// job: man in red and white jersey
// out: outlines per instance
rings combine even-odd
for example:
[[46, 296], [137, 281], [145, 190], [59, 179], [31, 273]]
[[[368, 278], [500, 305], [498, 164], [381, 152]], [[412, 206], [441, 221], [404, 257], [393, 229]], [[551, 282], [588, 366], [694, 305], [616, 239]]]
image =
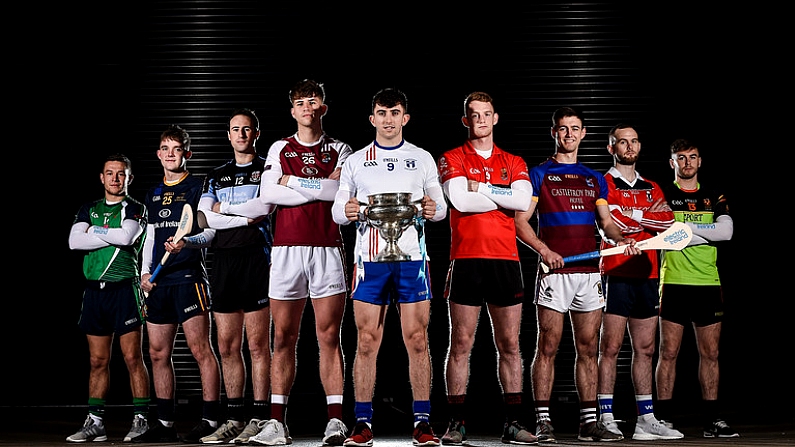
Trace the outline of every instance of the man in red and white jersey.
[[[629, 328], [632, 351], [631, 370], [637, 408], [637, 420], [632, 438], [636, 440], [682, 439], [683, 433], [668, 427], [655, 418], [652, 395], [653, 371], [652, 367], [659, 311], [659, 251], [647, 250], [638, 256], [609, 256], [600, 258], [600, 270], [606, 302], [600, 337], [598, 400], [601, 420], [608, 431], [623, 436], [613, 415], [613, 394], [615, 386], [618, 355], [623, 343], [626, 328]], [[618, 124], [609, 131], [607, 149], [614, 159], [614, 165], [605, 175], [608, 191], [608, 205], [613, 222], [620, 228], [623, 236], [639, 242], [653, 237], [674, 224], [674, 215], [657, 183], [641, 176], [635, 169], [641, 147], [636, 129], [629, 124]], [[606, 248], [610, 245], [603, 239], [600, 248]]]

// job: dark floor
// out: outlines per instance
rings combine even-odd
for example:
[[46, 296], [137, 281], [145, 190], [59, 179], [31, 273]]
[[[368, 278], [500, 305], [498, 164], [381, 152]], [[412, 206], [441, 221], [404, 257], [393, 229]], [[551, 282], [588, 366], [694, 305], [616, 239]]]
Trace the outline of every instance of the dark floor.
[[[38, 407], [16, 408], [5, 407], [0, 409], [3, 421], [0, 433], [0, 446], [75, 446], [64, 439], [79, 428], [85, 417], [85, 408], [44, 408]], [[677, 427], [686, 435], [683, 440], [658, 442], [625, 440], [614, 444], [630, 446], [664, 445], [671, 446], [721, 445], [744, 446], [795, 446], [795, 421], [790, 419], [761, 421], [753, 424], [745, 424], [739, 420], [731, 420], [731, 425], [742, 435], [738, 438], [726, 439], [705, 439], [702, 435], [701, 426], [685, 417]], [[130, 420], [128, 408], [110, 408], [106, 417], [109, 441], [90, 444], [103, 445], [122, 445], [121, 440], [129, 428]], [[294, 414], [291, 426], [294, 447], [319, 447], [323, 427], [319, 423], [315, 435], [301, 415]], [[408, 432], [404, 435], [393, 429], [379, 431], [379, 427], [374, 424], [375, 447], [411, 446], [411, 439]], [[478, 447], [496, 447], [500, 445], [498, 428], [494, 433], [474, 433], [470, 427], [469, 444]], [[559, 446], [588, 444], [577, 440], [574, 426], [561, 425], [555, 429]], [[191, 421], [178, 421], [178, 430], [188, 431], [192, 426]], [[620, 426], [626, 435], [631, 435], [633, 427], [631, 422]], [[433, 424], [438, 436], [445, 430], [444, 424]], [[185, 445], [181, 444], [146, 444], [151, 445]]]

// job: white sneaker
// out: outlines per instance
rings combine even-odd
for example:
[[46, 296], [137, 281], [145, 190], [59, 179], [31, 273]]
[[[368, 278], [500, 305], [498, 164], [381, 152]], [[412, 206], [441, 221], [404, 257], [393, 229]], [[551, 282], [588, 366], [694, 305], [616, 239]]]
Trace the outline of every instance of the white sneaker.
[[645, 420], [643, 417], [639, 417], [636, 423], [632, 440], [667, 440], [680, 439], [685, 436], [679, 431], [668, 427], [663, 423], [653, 417], [649, 420]]
[[347, 436], [347, 428], [343, 422], [337, 418], [333, 418], [328, 421], [322, 441], [324, 446], [342, 446]]
[[272, 446], [277, 445], [285, 445], [292, 444], [292, 440], [285, 424], [274, 419], [271, 419], [265, 423], [263, 427], [259, 433], [249, 439], [249, 443]]
[[618, 422], [624, 422], [610, 418], [599, 418], [603, 424], [605, 429], [610, 432], [623, 437], [623, 433], [621, 431], [618, 427]]

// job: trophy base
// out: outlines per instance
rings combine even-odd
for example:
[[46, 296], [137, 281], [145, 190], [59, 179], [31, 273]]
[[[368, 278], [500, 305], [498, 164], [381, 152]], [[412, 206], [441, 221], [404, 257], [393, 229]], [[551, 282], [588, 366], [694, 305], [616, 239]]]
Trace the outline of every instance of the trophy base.
[[411, 259], [409, 255], [405, 254], [382, 254], [375, 257], [375, 262], [395, 262], [410, 261]]

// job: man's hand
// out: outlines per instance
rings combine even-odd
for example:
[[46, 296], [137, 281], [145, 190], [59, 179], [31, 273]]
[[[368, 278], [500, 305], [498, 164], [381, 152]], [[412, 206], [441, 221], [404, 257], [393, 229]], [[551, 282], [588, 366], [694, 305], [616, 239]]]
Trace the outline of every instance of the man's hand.
[[147, 294], [151, 292], [154, 287], [153, 283], [150, 282], [149, 279], [152, 275], [150, 273], [146, 273], [141, 276], [141, 287], [143, 291]]
[[654, 203], [649, 209], [650, 212], [656, 212], [673, 211], [665, 200], [661, 198], [654, 202]]
[[625, 245], [626, 247], [624, 251], [624, 255], [633, 256], [642, 254], [642, 250], [635, 247], [636, 240], [631, 238], [623, 238], [623, 239], [616, 241], [616, 245]]
[[421, 201], [421, 213], [422, 217], [428, 220], [432, 219], [435, 216], [437, 204], [429, 195], [425, 195]]
[[185, 242], [182, 238], [174, 244], [173, 239], [173, 235], [165, 242], [165, 250], [172, 254], [177, 254], [185, 247]]
[[348, 220], [354, 222], [360, 220], [360, 203], [356, 197], [351, 197], [345, 205], [345, 214]]

